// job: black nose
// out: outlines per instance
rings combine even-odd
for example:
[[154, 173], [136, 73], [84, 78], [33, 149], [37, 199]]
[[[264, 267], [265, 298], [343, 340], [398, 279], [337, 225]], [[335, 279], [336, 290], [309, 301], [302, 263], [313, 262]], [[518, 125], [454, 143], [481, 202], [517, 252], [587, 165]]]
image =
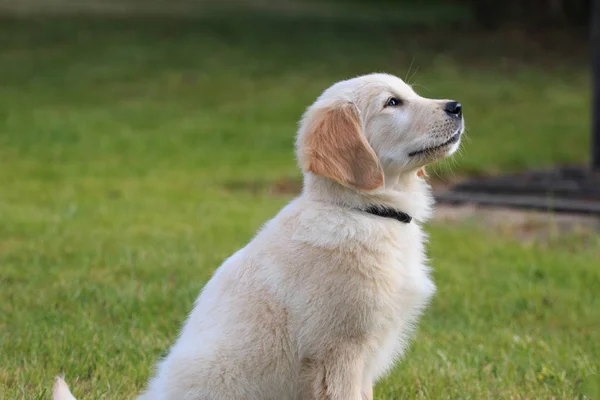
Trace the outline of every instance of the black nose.
[[444, 110], [451, 116], [456, 117], [460, 117], [462, 114], [462, 104], [456, 101], [450, 101], [445, 104]]

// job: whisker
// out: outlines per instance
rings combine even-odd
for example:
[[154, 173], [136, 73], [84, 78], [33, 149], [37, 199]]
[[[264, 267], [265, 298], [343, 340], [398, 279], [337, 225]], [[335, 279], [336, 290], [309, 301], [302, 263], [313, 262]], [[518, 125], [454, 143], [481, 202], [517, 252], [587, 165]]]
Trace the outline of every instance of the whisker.
[[428, 87], [422, 84], [416, 83], [416, 82], [411, 85], [412, 86], [416, 86], [421, 87], [425, 89], [429, 92], [431, 92], [431, 89]]
[[[411, 81], [414, 77], [415, 79], [415, 77], [419, 70], [419, 66], [418, 68], [417, 66], [415, 70], [408, 80], [409, 81]], [[415, 81], [413, 82], [416, 82], [416, 78]]]
[[415, 58], [413, 57], [409, 66], [407, 73], [406, 73], [404, 81], [407, 82], [408, 78], [408, 76], [410, 73], [412, 67], [415, 60]]

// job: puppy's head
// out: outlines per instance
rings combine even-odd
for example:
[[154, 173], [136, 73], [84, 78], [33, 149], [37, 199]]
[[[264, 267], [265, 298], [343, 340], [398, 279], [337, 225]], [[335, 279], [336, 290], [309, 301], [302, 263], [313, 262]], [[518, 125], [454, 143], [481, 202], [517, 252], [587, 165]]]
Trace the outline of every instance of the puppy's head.
[[453, 154], [459, 146], [464, 127], [461, 104], [454, 101], [429, 99], [421, 97], [399, 78], [385, 74], [372, 74], [336, 83], [324, 92], [306, 112], [301, 122], [297, 140], [297, 154], [300, 165], [304, 172], [308, 172], [334, 180], [345, 186], [364, 191], [371, 191], [384, 186], [384, 176], [392, 176], [419, 169], [425, 165]]

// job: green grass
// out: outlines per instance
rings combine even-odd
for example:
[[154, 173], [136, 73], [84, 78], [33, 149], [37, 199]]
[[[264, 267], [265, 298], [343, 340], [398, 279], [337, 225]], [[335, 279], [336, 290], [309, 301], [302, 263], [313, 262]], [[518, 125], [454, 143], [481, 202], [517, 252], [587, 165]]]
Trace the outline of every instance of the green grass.
[[[275, 185], [299, 179], [292, 151], [296, 123], [304, 108], [332, 81], [367, 72], [383, 71], [409, 77], [423, 95], [458, 99], [464, 104], [470, 137], [457, 161], [434, 171], [444, 177], [587, 161], [589, 81], [578, 52], [552, 41], [561, 50], [541, 51], [519, 35], [506, 37], [438, 27], [433, 31], [419, 27], [401, 29], [389, 23], [237, 16], [225, 19], [141, 20], [7, 20], [0, 22], [0, 340], [0, 399], [48, 398], [53, 376], [64, 372], [78, 399], [130, 398], [143, 387], [157, 358], [169, 348], [199, 291], [222, 260], [248, 241], [259, 226], [289, 200], [290, 195], [272, 189]], [[376, 399], [489, 399], [579, 398], [598, 389], [600, 348], [600, 241], [597, 236], [562, 237], [534, 244], [522, 244], [506, 234], [483, 232], [467, 223], [456, 226], [432, 225], [430, 249], [439, 291], [404, 362], [376, 388]]]

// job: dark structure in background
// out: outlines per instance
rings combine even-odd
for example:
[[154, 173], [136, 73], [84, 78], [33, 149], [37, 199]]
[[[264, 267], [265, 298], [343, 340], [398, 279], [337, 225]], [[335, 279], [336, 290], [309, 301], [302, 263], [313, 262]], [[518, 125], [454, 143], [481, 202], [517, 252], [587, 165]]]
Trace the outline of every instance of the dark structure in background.
[[[538, 209], [560, 212], [586, 213], [600, 215], [600, 0], [531, 0], [498, 2], [494, 0], [473, 0], [474, 11], [485, 25], [493, 28], [509, 19], [517, 19], [538, 13], [533, 21], [539, 24], [557, 23], [580, 27], [590, 24], [592, 63], [592, 118], [591, 163], [589, 168], [583, 167], [558, 168], [545, 171], [536, 171], [484, 179], [475, 179], [458, 184], [450, 191], [438, 196], [439, 202], [456, 203], [468, 203]], [[508, 7], [495, 14], [491, 11], [505, 5]], [[554, 5], [554, 8], [543, 7], [537, 8], [541, 3]]]
[[507, 23], [523, 25], [531, 27], [563, 26], [578, 27], [586, 27], [590, 21], [589, 12], [593, 0], [505, 0], [501, 1], [495, 0], [468, 0], [476, 20], [485, 28], [496, 28]]
[[592, 128], [592, 169], [595, 173], [600, 174], [600, 0], [594, 0], [592, 12], [592, 26], [591, 30], [592, 44], [592, 55], [593, 91]]

